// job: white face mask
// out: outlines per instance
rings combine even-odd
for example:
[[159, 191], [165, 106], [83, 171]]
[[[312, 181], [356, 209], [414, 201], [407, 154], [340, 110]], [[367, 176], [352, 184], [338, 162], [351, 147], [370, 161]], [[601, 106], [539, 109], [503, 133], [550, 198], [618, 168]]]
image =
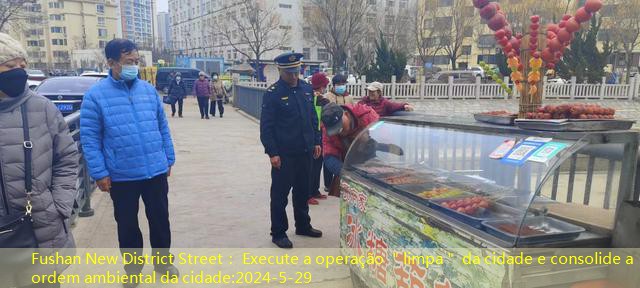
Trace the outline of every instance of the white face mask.
[[213, 80], [217, 80], [218, 78], [218, 76], [213, 76], [212, 78]]
[[176, 81], [180, 81], [181, 79], [181, 78], [179, 75], [177, 78], [176, 76]]

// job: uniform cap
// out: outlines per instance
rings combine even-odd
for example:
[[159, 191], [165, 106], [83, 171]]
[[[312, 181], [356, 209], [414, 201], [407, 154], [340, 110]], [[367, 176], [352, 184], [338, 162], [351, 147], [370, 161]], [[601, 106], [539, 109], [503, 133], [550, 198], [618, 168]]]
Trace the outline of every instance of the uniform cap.
[[286, 52], [274, 58], [274, 62], [278, 65], [278, 68], [283, 69], [288, 72], [295, 73], [300, 71], [300, 67], [302, 64], [303, 53]]

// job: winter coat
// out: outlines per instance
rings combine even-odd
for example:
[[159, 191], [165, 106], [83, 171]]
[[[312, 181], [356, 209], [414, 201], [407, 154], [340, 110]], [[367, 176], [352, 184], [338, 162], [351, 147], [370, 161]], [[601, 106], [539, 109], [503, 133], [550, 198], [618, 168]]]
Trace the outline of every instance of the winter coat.
[[369, 97], [370, 96], [365, 96], [358, 104], [366, 105], [370, 107], [377, 112], [380, 117], [389, 116], [398, 111], [404, 111], [406, 103], [392, 102], [381, 96], [379, 103], [373, 103]]
[[216, 100], [220, 100], [227, 96], [227, 93], [223, 83], [219, 80], [215, 81], [212, 81], [211, 83], [212, 99]]
[[175, 97], [177, 99], [182, 99], [187, 95], [187, 91], [185, 82], [183, 80], [179, 82], [175, 80], [172, 80], [170, 84], [168, 90], [168, 95], [171, 96]]
[[343, 105], [342, 107], [352, 113], [357, 120], [356, 126], [350, 135], [343, 137], [337, 135], [329, 136], [326, 134], [326, 130], [324, 126], [322, 127], [323, 133], [322, 142], [323, 140], [323, 155], [326, 157], [333, 156], [339, 159], [344, 160], [347, 150], [356, 136], [372, 123], [376, 122], [379, 118], [378, 114], [369, 106], [358, 104], [353, 105]]
[[349, 95], [348, 91], [347, 93], [346, 91], [344, 95], [338, 95], [331, 91], [330, 91], [326, 93], [324, 97], [328, 99], [331, 103], [336, 103], [340, 105], [353, 104], [351, 105], [356, 104], [354, 101], [353, 97]]
[[100, 81], [85, 93], [81, 109], [80, 129], [81, 141], [89, 172], [92, 178], [98, 180], [108, 176], [115, 182], [130, 181], [149, 179], [166, 172], [175, 163], [175, 155], [169, 128], [160, 98], [153, 86], [146, 82], [138, 79], [134, 80], [130, 89], [124, 81], [113, 79], [110, 72], [109, 77]]
[[211, 88], [208, 80], [201, 80], [199, 79], [193, 82], [193, 92], [192, 94], [198, 97], [210, 97], [211, 95]]
[[32, 215], [35, 234], [40, 248], [71, 248], [75, 247], [68, 220], [72, 213], [76, 192], [76, 184], [79, 168], [79, 156], [77, 146], [71, 135], [62, 115], [53, 103], [44, 97], [37, 95], [27, 87], [22, 95], [14, 98], [3, 98], [0, 102], [0, 192], [4, 191], [9, 206], [0, 200], [0, 215], [5, 216], [8, 210], [12, 213], [24, 213], [26, 204], [23, 142], [24, 142], [21, 106], [25, 102], [28, 115], [30, 140], [33, 144], [32, 153]]

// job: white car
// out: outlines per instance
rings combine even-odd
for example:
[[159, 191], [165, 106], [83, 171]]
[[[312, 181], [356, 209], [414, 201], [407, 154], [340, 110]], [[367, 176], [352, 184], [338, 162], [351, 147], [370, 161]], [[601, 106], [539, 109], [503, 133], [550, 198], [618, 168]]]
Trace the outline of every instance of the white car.
[[29, 89], [34, 90], [39, 86], [42, 81], [31, 80], [27, 80], [28, 85]]
[[93, 77], [106, 78], [108, 77], [108, 73], [104, 72], [87, 71], [83, 73], [79, 76], [88, 77]]
[[553, 79], [549, 79], [548, 78], [547, 83], [552, 84], [567, 84], [568, 82], [567, 80], [560, 78], [551, 78]]
[[481, 67], [475, 66], [468, 69], [474, 72], [474, 76], [477, 77], [485, 78], [485, 72]]

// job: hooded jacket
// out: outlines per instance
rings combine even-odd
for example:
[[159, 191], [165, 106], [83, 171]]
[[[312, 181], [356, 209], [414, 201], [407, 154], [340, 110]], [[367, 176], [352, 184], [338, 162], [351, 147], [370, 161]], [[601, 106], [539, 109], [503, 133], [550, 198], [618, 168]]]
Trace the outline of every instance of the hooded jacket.
[[326, 157], [332, 156], [337, 158], [343, 160], [350, 145], [354, 138], [368, 126], [378, 120], [379, 118], [378, 114], [371, 108], [365, 105], [356, 104], [354, 105], [343, 105], [342, 107], [350, 112], [357, 119], [355, 128], [349, 136], [345, 137], [341, 137], [337, 135], [329, 136], [326, 134], [326, 130], [324, 126], [322, 127], [323, 133], [323, 155]]
[[366, 105], [370, 107], [377, 112], [380, 117], [389, 116], [398, 111], [404, 111], [404, 106], [408, 104], [406, 103], [394, 102], [390, 101], [383, 97], [380, 98], [380, 101], [377, 103], [372, 102], [369, 96], [365, 96], [358, 104]]
[[26, 105], [29, 128], [30, 139], [33, 144], [32, 153], [32, 214], [34, 231], [40, 248], [71, 248], [75, 246], [68, 221], [72, 213], [76, 192], [76, 184], [79, 168], [79, 156], [77, 146], [69, 131], [62, 115], [53, 103], [44, 97], [38, 95], [27, 87], [19, 97], [0, 99], [0, 191], [5, 197], [0, 196], [0, 215], [4, 216], [10, 213], [24, 213], [26, 204], [25, 181], [25, 163], [23, 143], [24, 141], [21, 105]]

